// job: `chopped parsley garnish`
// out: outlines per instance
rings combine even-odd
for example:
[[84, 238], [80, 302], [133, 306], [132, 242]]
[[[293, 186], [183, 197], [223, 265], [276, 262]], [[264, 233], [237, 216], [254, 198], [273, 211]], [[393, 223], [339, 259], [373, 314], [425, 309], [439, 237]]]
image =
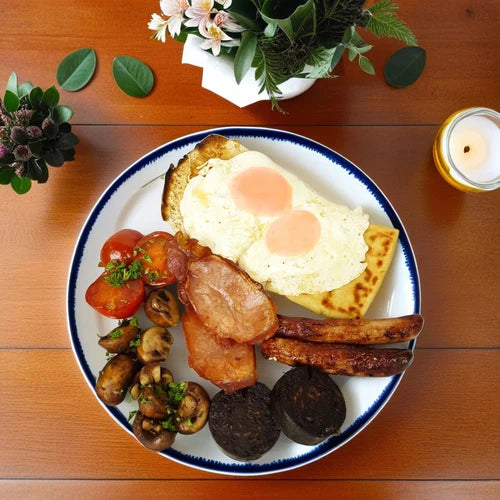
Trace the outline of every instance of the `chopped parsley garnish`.
[[145, 396], [141, 395], [139, 399], [140, 402], [146, 404], [150, 404], [152, 403], [150, 399]]
[[153, 283], [158, 279], [158, 273], [154, 272], [149, 272], [147, 275], [150, 282]]
[[186, 382], [176, 383], [171, 382], [168, 386], [168, 397], [169, 401], [170, 401], [176, 405], [185, 398], [184, 390], [186, 386]]
[[144, 253], [142, 257], [143, 259], [144, 260], [149, 263], [152, 263], [152, 261], [151, 257], [147, 254]]
[[122, 287], [124, 283], [130, 280], [134, 280], [139, 278], [143, 275], [144, 271], [141, 261], [136, 260], [128, 266], [123, 262], [119, 263], [117, 260], [113, 260], [106, 265], [106, 275], [103, 280], [112, 286], [118, 287]]
[[132, 326], [136, 327], [140, 326], [138, 324], [138, 320], [136, 316], [132, 316], [134, 317], [130, 318], [129, 323]]
[[133, 419], [138, 412], [138, 410], [134, 410], [129, 412], [128, 421], [129, 422]]
[[139, 337], [138, 339], [130, 341], [129, 343], [129, 347], [136, 347], [140, 345], [141, 344], [141, 340]]
[[117, 328], [113, 330], [111, 337], [112, 339], [116, 339], [120, 338], [123, 334], [123, 331], [119, 328]]
[[160, 422], [163, 428], [167, 430], [175, 432], [176, 430], [176, 428], [172, 420], [172, 417], [168, 417], [170, 418], [162, 420]]

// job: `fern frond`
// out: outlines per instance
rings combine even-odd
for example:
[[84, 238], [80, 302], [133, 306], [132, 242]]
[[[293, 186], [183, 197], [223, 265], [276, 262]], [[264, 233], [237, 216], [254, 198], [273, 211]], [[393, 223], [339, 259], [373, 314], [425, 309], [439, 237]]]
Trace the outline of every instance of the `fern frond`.
[[367, 10], [372, 14], [364, 28], [370, 31], [378, 38], [383, 36], [397, 39], [402, 41], [409, 45], [417, 45], [417, 40], [414, 34], [404, 21], [399, 18], [395, 12], [399, 7], [390, 0], [381, 0]]

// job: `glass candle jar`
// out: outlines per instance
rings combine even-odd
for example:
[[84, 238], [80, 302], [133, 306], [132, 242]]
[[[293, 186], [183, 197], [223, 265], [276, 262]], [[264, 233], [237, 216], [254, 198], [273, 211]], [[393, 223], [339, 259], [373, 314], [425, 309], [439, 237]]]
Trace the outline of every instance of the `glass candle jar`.
[[500, 113], [488, 108], [474, 107], [460, 110], [448, 117], [439, 130], [435, 138], [433, 146], [433, 156], [437, 169], [447, 182], [461, 191], [482, 192], [494, 190], [500, 187]]

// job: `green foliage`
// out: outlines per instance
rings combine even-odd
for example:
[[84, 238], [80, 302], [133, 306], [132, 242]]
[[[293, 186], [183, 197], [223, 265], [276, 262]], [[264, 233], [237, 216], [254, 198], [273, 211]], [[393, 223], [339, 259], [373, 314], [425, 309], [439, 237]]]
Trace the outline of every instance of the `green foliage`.
[[88, 48], [84, 48], [73, 52], [66, 56], [58, 66], [56, 76], [58, 84], [64, 89], [70, 91], [77, 91], [86, 86], [91, 79], [96, 69], [96, 54], [94, 50]]
[[3, 101], [0, 99], [0, 184], [9, 184], [20, 195], [29, 191], [34, 180], [41, 184], [47, 182], [49, 174], [47, 165], [60, 166], [66, 161], [73, 161], [75, 152], [74, 147], [79, 140], [71, 131], [69, 121], [74, 113], [68, 106], [59, 105], [59, 92], [53, 86], [44, 91], [30, 82], [25, 82], [18, 85], [16, 73], [12, 73], [8, 82]]
[[253, 60], [254, 59], [257, 46], [257, 37], [250, 31], [245, 31], [242, 36], [240, 44], [236, 53], [234, 60], [234, 73], [237, 83], [239, 84], [250, 68]]
[[388, 37], [395, 38], [404, 42], [408, 45], [417, 45], [417, 40], [414, 34], [407, 25], [407, 24], [398, 17], [395, 11], [398, 9], [398, 5], [389, 0], [381, 0], [367, 10], [372, 14], [364, 27], [378, 37]]
[[384, 73], [386, 81], [392, 86], [400, 88], [408, 86], [414, 83], [422, 73], [426, 63], [426, 53], [424, 49], [416, 46], [412, 46], [402, 48], [393, 54], [386, 63]]
[[135, 58], [127, 56], [120, 56], [113, 59], [113, 75], [116, 83], [123, 92], [133, 97], [145, 97], [151, 92], [154, 82], [154, 77], [152, 71], [146, 64]]

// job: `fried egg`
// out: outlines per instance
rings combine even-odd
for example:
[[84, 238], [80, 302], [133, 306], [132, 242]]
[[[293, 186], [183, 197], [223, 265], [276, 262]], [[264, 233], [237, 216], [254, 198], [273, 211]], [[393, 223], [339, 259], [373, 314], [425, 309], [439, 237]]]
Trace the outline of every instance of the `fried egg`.
[[369, 224], [368, 217], [359, 207], [353, 210], [322, 198], [298, 178], [261, 153], [254, 151], [246, 151], [229, 160], [210, 159], [199, 173], [189, 181], [180, 204], [180, 209], [187, 234], [216, 253], [237, 263], [255, 280], [263, 284], [266, 289], [284, 295], [297, 295], [303, 293], [318, 293], [336, 289], [356, 278], [366, 268], [365, 255], [368, 248], [362, 236]]

